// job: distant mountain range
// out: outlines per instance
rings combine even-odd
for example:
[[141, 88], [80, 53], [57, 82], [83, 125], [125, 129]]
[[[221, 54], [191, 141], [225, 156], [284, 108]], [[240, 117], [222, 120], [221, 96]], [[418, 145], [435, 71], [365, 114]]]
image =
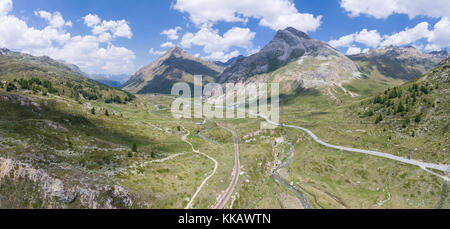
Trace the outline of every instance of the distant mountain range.
[[[284, 93], [291, 93], [303, 88], [317, 88], [341, 85], [360, 78], [379, 76], [407, 81], [417, 78], [432, 69], [444, 59], [450, 56], [446, 50], [424, 53], [411, 46], [401, 48], [394, 46], [384, 47], [366, 52], [361, 54], [346, 56], [326, 43], [312, 38], [305, 33], [290, 27], [283, 30], [278, 31], [274, 38], [260, 51], [250, 56], [241, 56], [235, 57], [226, 62], [211, 62], [195, 57], [178, 47], [172, 48], [154, 62], [142, 68], [132, 76], [124, 75], [86, 74], [78, 66], [62, 61], [52, 61], [47, 57], [34, 57], [24, 54], [27, 58], [41, 63], [46, 62], [112, 87], [121, 88], [129, 92], [141, 94], [152, 93], [170, 94], [172, 86], [178, 82], [185, 82], [193, 85], [193, 75], [203, 75], [205, 82], [216, 82], [220, 83], [237, 82], [275, 82], [281, 84], [281, 88]], [[0, 54], [5, 55], [12, 55], [8, 49], [1, 49]]]
[[366, 52], [362, 54], [348, 56], [349, 58], [359, 65], [361, 71], [368, 75], [378, 72], [387, 77], [405, 80], [411, 80], [421, 76], [439, 64], [441, 61], [449, 56], [447, 51], [434, 52], [427, 54], [411, 46], [402, 48], [394, 46], [388, 46]]
[[276, 82], [281, 84], [281, 90], [285, 93], [291, 93], [303, 88], [311, 88], [332, 87], [358, 79], [376, 74], [386, 77], [403, 80], [409, 80], [417, 78], [434, 67], [449, 55], [447, 51], [434, 52], [426, 54], [413, 47], [402, 48], [391, 46], [369, 51], [359, 55], [346, 56], [326, 43], [312, 38], [305, 33], [290, 27], [283, 30], [278, 31], [273, 40], [257, 53], [250, 56], [240, 56], [233, 58], [226, 62], [211, 62], [194, 57], [180, 48], [176, 47], [171, 49], [157, 60], [141, 69], [126, 82], [122, 88], [127, 91], [140, 94], [153, 93], [159, 93], [170, 94], [173, 83], [182, 82], [193, 83], [193, 75], [202, 75], [206, 77], [206, 81], [222, 83], [235, 82]]

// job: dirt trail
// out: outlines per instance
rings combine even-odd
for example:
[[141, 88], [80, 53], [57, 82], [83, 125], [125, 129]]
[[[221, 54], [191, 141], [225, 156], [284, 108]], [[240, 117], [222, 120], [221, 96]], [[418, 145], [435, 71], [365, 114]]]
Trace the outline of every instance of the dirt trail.
[[201, 152], [200, 151], [195, 149], [192, 143], [187, 140], [187, 138], [190, 134], [190, 130], [189, 132], [187, 129], [188, 133], [182, 137], [182, 140], [191, 146], [193, 152], [206, 157], [214, 162], [215, 165], [214, 168], [213, 172], [205, 179], [197, 189], [196, 191], [185, 208], [186, 209], [191, 209], [194, 201], [202, 189], [206, 184], [210, 178], [216, 174], [217, 170], [219, 164], [218, 164], [217, 160], [206, 154]]

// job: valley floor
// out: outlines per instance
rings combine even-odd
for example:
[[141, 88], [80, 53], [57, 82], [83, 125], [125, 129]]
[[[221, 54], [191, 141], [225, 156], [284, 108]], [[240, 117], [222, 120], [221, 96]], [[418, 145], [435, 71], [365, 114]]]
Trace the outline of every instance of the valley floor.
[[[0, 130], [0, 208], [124, 208], [213, 208], [217, 206], [227, 208], [418, 208], [450, 208], [446, 181], [417, 167], [382, 158], [328, 148], [321, 145], [303, 131], [286, 128], [279, 128], [272, 130], [259, 130], [261, 119], [240, 119], [232, 120], [174, 119], [170, 113], [172, 97], [160, 95], [140, 96], [131, 104], [108, 104], [92, 101], [78, 102], [54, 95], [44, 97], [25, 92], [15, 93], [0, 92], [1, 113]], [[336, 89], [334, 94], [341, 102], [338, 106], [335, 100], [316, 91], [306, 91], [296, 99], [286, 99], [282, 106], [281, 123], [306, 127], [312, 131], [321, 139], [331, 144], [390, 153], [398, 156], [431, 163], [449, 164], [449, 152], [446, 146], [432, 142], [433, 136], [405, 136], [384, 126], [361, 122], [359, 118], [349, 112], [350, 108], [364, 100], [364, 96], [353, 98], [346, 96], [344, 91]], [[236, 162], [235, 145], [238, 140], [239, 163]], [[431, 157], [428, 152], [437, 153], [437, 157]], [[92, 115], [92, 108], [98, 111]], [[232, 136], [236, 130], [237, 139]], [[443, 176], [447, 174], [433, 171]], [[223, 196], [229, 196], [225, 202]]]

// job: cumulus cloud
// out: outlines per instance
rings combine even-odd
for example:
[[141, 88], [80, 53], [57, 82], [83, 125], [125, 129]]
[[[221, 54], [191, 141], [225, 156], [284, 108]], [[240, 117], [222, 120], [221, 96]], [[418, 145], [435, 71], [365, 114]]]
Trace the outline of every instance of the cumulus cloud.
[[412, 28], [406, 28], [405, 30], [390, 36], [384, 36], [385, 40], [381, 43], [381, 46], [388, 46], [392, 45], [399, 46], [404, 45], [411, 44], [421, 39], [429, 37], [432, 32], [428, 30], [429, 25], [427, 22], [423, 22]]
[[198, 26], [206, 25], [211, 26], [221, 21], [228, 22], [240, 22], [245, 23], [251, 18], [258, 19], [261, 26], [268, 27], [274, 30], [284, 29], [290, 26], [305, 32], [314, 31], [321, 25], [322, 16], [315, 16], [311, 14], [299, 12], [293, 2], [286, 0], [229, 0], [225, 1], [221, 0], [177, 0], [173, 8], [181, 12], [189, 14], [192, 22]]
[[450, 47], [450, 22], [449, 18], [445, 17], [435, 24], [433, 31], [429, 34], [428, 40], [430, 43], [424, 48], [427, 50], [432, 51], [439, 50], [445, 47]]
[[355, 42], [357, 42], [365, 45], [369, 47], [377, 47], [382, 39], [379, 33], [375, 30], [368, 31], [367, 29], [363, 29], [362, 31], [352, 34], [348, 35], [342, 37], [337, 40], [333, 40], [329, 41], [330, 45], [336, 48], [341, 47], [348, 47], [354, 43]]
[[84, 22], [88, 27], [92, 27], [99, 24], [101, 21], [101, 20], [98, 15], [96, 15], [88, 14], [87, 16], [83, 17]]
[[362, 53], [362, 49], [357, 47], [351, 46], [353, 47], [351, 47], [347, 50], [346, 55], [353, 55]]
[[[395, 46], [412, 45], [421, 49], [425, 49], [427, 51], [440, 50], [450, 46], [450, 23], [449, 18], [445, 17], [435, 24], [433, 29], [430, 29], [430, 26], [428, 22], [423, 22], [418, 24], [412, 28], [406, 28], [402, 31], [394, 34], [381, 36], [376, 30], [369, 31], [365, 29], [360, 32], [344, 36], [336, 40], [329, 41], [330, 45], [336, 48], [345, 47], [349, 48], [349, 52], [356, 52], [355, 48], [350, 49], [356, 43], [364, 44], [368, 47], [374, 48], [393, 45]], [[419, 46], [414, 43], [424, 39], [427, 43], [425, 46]]]
[[349, 14], [350, 16], [355, 17], [364, 14], [378, 18], [386, 18], [393, 14], [407, 14], [411, 18], [421, 15], [435, 18], [444, 17], [450, 17], [450, 1], [446, 0], [435, 0], [431, 1], [427, 0], [361, 0], [341, 0], [341, 7], [345, 9]]
[[240, 55], [240, 52], [236, 50], [228, 53], [220, 52], [216, 52], [212, 53], [208, 56], [205, 57], [205, 58], [210, 60], [217, 61], [225, 62], [232, 58], [236, 57]]
[[165, 51], [160, 51], [156, 50], [153, 48], [152, 47], [149, 51], [149, 54], [159, 56], [165, 54]]
[[66, 22], [63, 18], [60, 12], [56, 12], [52, 13], [45, 11], [41, 11], [43, 10], [39, 11], [36, 11], [34, 12], [36, 16], [38, 16], [44, 19], [48, 22], [50, 27], [57, 28], [61, 28], [65, 26], [69, 26], [70, 27], [72, 26], [72, 22], [68, 21]]
[[0, 16], [4, 16], [8, 14], [12, 9], [13, 6], [12, 1], [13, 0], [0, 0]]
[[210, 28], [205, 26], [199, 30], [196, 34], [190, 33], [186, 33], [183, 37], [181, 43], [182, 47], [189, 48], [193, 45], [202, 46], [205, 53], [209, 53], [220, 52], [228, 51], [231, 47], [239, 47], [249, 49], [252, 45], [252, 41], [256, 34], [249, 29], [245, 28], [234, 27], [226, 32], [223, 36], [219, 35], [219, 31]]
[[167, 42], [160, 45], [161, 48], [169, 48], [176, 47], [174, 46], [176, 45], [171, 42]]
[[382, 39], [379, 33], [375, 30], [368, 31], [367, 29], [363, 29], [362, 31], [356, 34], [355, 35], [355, 41], [359, 43], [363, 44], [369, 47], [377, 47]]
[[178, 40], [179, 37], [178, 32], [183, 29], [182, 28], [178, 26], [179, 27], [172, 28], [174, 29], [163, 30], [161, 33], [161, 35], [165, 35], [169, 38], [167, 39], [174, 40]]
[[65, 20], [60, 12], [35, 11], [35, 16], [44, 19], [48, 25], [41, 29], [28, 26], [25, 21], [15, 16], [10, 14], [13, 5], [11, 0], [0, 0], [0, 47], [4, 47], [38, 56], [43, 55], [49, 56], [54, 59], [61, 60], [77, 65], [84, 71], [91, 73], [103, 73], [116, 74], [129, 73], [134, 70], [133, 60], [135, 59], [135, 55], [132, 51], [122, 47], [117, 47], [112, 44], [114, 37], [122, 37], [131, 38], [132, 34], [127, 22], [125, 20], [117, 21], [101, 21], [99, 17], [95, 15], [89, 15], [83, 18], [86, 25], [93, 29], [93, 34], [84, 36], [73, 36], [65, 30], [73, 24]]

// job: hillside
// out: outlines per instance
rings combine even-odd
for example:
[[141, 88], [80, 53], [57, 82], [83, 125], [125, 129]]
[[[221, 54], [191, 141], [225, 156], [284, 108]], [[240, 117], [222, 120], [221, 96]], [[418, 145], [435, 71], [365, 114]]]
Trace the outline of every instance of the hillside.
[[129, 93], [117, 90], [110, 87], [87, 78], [82, 75], [79, 70], [48, 57], [37, 57], [26, 54], [10, 51], [6, 49], [2, 49], [0, 53], [0, 76], [2, 89], [4, 86], [8, 92], [19, 90], [29, 94], [37, 94], [46, 96], [51, 93], [56, 96], [67, 97], [74, 99], [80, 102], [87, 101], [103, 101], [109, 103], [125, 103], [133, 100], [134, 96]]
[[371, 122], [379, 126], [409, 138], [429, 138], [433, 140], [423, 143], [435, 150], [432, 155], [433, 160], [449, 163], [448, 151], [442, 143], [448, 141], [449, 125], [450, 121], [448, 115], [450, 112], [449, 106], [450, 100], [449, 92], [450, 88], [449, 71], [450, 67], [450, 59], [446, 59], [430, 72], [413, 81], [409, 82], [404, 85], [387, 90], [383, 93], [363, 102], [354, 112], [358, 114], [359, 118], [365, 122]]
[[223, 71], [223, 68], [202, 59], [192, 56], [178, 47], [174, 47], [154, 62], [142, 68], [125, 83], [122, 87], [125, 90], [133, 93], [142, 94], [154, 93], [169, 94], [171, 93], [171, 89], [174, 84], [180, 82], [185, 82], [194, 85], [193, 75], [202, 75], [207, 82], [215, 82], [220, 73]]

